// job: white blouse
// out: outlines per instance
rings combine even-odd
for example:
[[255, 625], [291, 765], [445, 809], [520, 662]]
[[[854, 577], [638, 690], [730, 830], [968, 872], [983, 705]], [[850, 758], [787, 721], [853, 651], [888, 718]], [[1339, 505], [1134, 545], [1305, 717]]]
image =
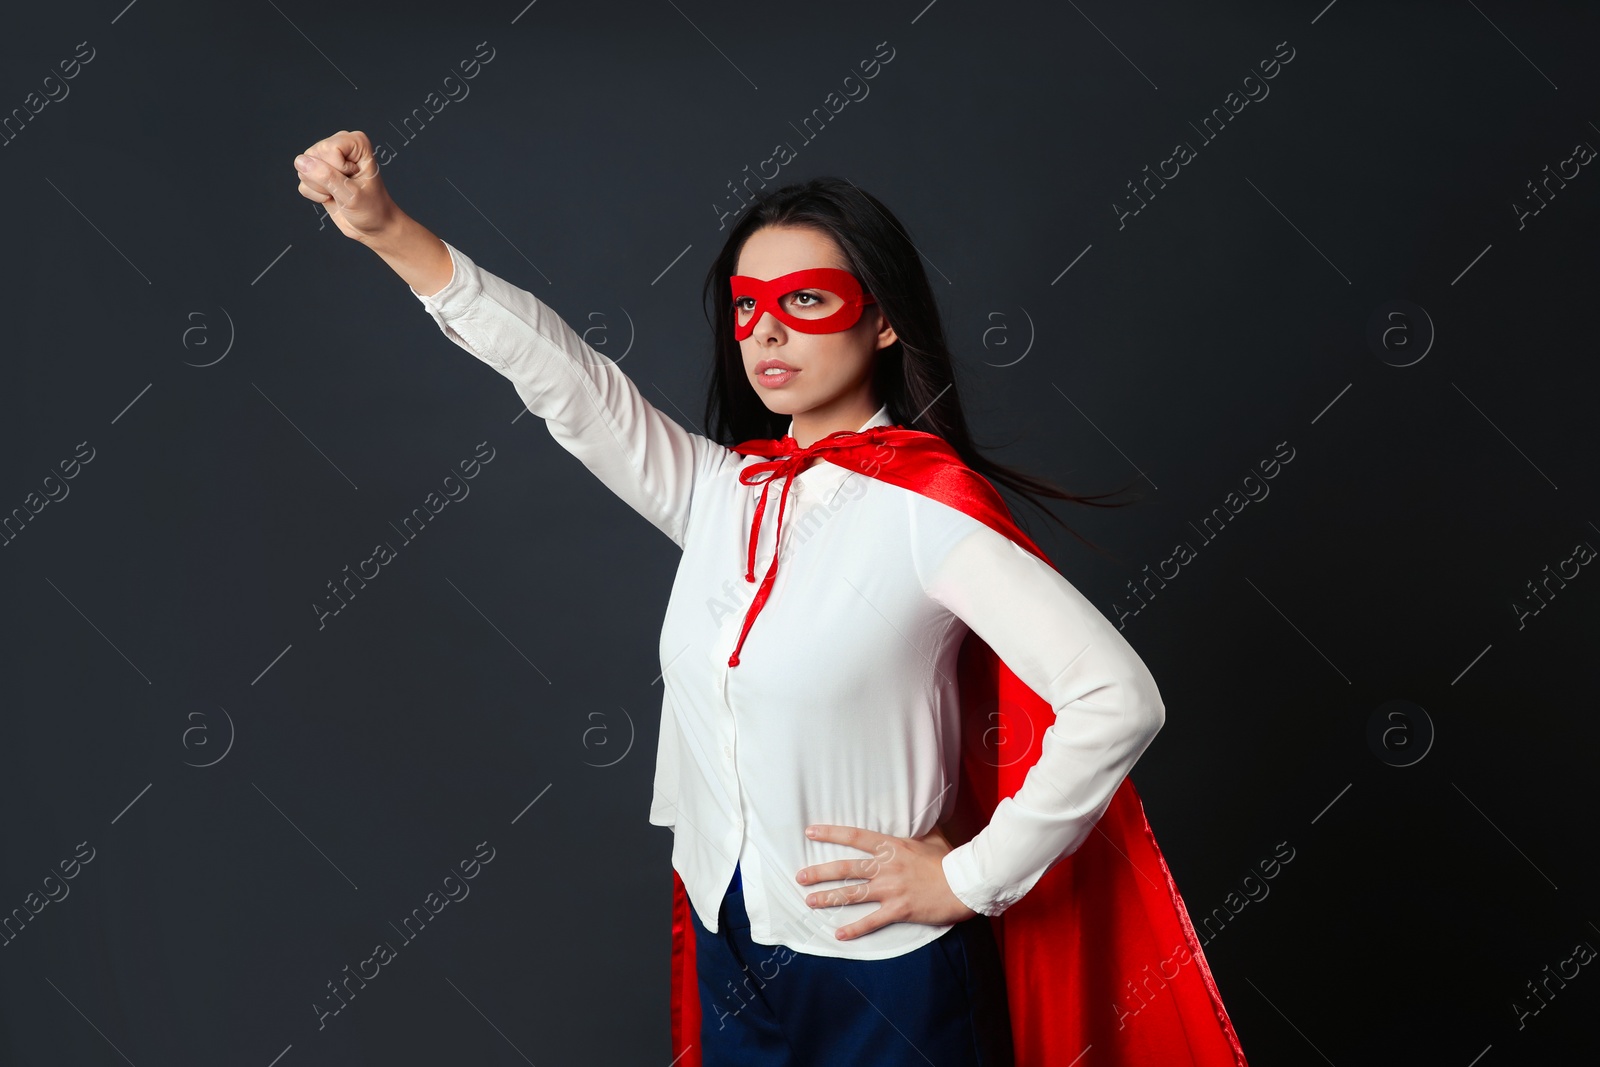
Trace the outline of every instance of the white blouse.
[[[738, 863], [754, 941], [817, 955], [861, 959], [893, 958], [936, 939], [951, 927], [899, 921], [842, 942], [834, 931], [878, 909], [877, 900], [813, 909], [806, 895], [858, 883], [855, 879], [804, 885], [794, 879], [801, 867], [871, 854], [803, 835], [812, 822], [856, 826], [906, 838], [923, 836], [952, 813], [961, 749], [957, 654], [970, 627], [1056, 713], [1017, 795], [1001, 800], [988, 826], [942, 859], [952, 893], [977, 912], [997, 916], [1088, 837], [1115, 791], [1164, 722], [1164, 707], [1151, 673], [1115, 626], [1056, 570], [980, 521], [913, 491], [818, 459], [794, 478], [782, 520], [783, 547], [774, 588], [745, 639], [737, 667], [727, 666], [750, 604], [771, 560], [782, 479], [771, 485], [751, 583], [744, 580], [751, 522], [761, 488], [740, 483], [740, 468], [759, 461], [687, 430], [647, 401], [629, 377], [534, 295], [487, 271], [447, 242], [454, 274], [439, 292], [418, 298], [448, 338], [508, 378], [558, 443], [683, 550], [659, 639], [664, 691], [650, 822], [674, 829], [672, 862], [702, 923], [715, 932], [720, 902]], [[891, 423], [886, 405], [859, 429]]]

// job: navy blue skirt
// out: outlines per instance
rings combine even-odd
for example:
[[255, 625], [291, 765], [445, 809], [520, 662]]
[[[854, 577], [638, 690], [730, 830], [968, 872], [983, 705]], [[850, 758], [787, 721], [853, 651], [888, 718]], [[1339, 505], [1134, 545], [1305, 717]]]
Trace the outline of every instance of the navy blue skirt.
[[1003, 972], [989, 917], [979, 915], [955, 925], [935, 941], [900, 956], [882, 960], [856, 960], [800, 953], [781, 945], [764, 945], [753, 942], [737, 867], [718, 914], [719, 932], [710, 934], [691, 907], [702, 1013], [702, 1067], [796, 1067], [815, 1064], [871, 1063], [877, 1067], [1012, 1067], [1013, 1054]]

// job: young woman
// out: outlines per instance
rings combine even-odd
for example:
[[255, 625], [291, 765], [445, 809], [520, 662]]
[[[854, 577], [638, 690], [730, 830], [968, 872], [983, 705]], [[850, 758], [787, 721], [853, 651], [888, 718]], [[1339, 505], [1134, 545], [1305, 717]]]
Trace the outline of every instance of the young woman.
[[[884, 205], [847, 182], [825, 178], [769, 191], [744, 211], [706, 277], [716, 356], [704, 420], [714, 436], [690, 432], [651, 404], [628, 377], [534, 295], [487, 271], [399, 210], [386, 193], [364, 134], [342, 130], [295, 158], [300, 194], [325, 205], [341, 231], [367, 245], [402, 277], [447, 338], [507, 377], [558, 443], [684, 551], [659, 643], [665, 688], [651, 822], [674, 829], [673, 872], [682, 907], [673, 960], [693, 957], [699, 1003], [674, 1006], [674, 1020], [699, 1018], [700, 1048], [674, 1048], [684, 1064], [1011, 1064], [1013, 1053], [1006, 986], [992, 923], [1087, 839], [1165, 717], [1152, 675], [1119, 632], [1013, 528], [989, 483], [951, 495], [949, 468], [965, 466], [1024, 495], [1092, 502], [986, 460], [970, 441], [933, 293], [909, 237]], [[963, 643], [973, 633], [1055, 714], [1019, 789], [990, 809], [988, 823], [954, 834], [963, 761]], [[946, 466], [926, 465], [932, 447]]]

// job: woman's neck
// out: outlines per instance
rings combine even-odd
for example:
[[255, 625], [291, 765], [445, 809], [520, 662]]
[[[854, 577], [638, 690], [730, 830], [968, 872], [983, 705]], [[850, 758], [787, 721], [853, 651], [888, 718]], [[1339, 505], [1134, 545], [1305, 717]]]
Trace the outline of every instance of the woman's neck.
[[867, 393], [794, 414], [791, 435], [803, 450], [832, 433], [842, 430], [855, 431], [872, 418], [883, 404], [873, 394]]

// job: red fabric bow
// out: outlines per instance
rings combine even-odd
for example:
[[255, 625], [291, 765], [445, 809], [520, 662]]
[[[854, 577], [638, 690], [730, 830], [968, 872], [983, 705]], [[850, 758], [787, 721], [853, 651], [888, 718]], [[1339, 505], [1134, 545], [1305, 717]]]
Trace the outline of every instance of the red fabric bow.
[[862, 453], [877, 450], [885, 431], [899, 428], [879, 426], [865, 431], [835, 431], [802, 450], [790, 434], [778, 439], [755, 439], [733, 446], [732, 450], [743, 454], [769, 457], [766, 461], [748, 465], [739, 472], [740, 481], [747, 485], [762, 484], [762, 490], [752, 521], [748, 546], [746, 581], [753, 582], [759, 532], [772, 480], [783, 478], [772, 561], [747, 612], [738, 641], [728, 662], [728, 667], [736, 667], [740, 661], [739, 653], [754, 621], [769, 597], [778, 570], [784, 510], [794, 476], [807, 467], [812, 458], [825, 454], [833, 455], [842, 467], [859, 461]]
[[[1122, 781], [1085, 844], [1047, 871], [1024, 897], [992, 920], [1005, 972], [1016, 1067], [1071, 1063], [1076, 1067], [1246, 1067], [1246, 1060], [1180, 894], [1152, 830], [1130, 776]], [[969, 632], [957, 660], [963, 739], [955, 815], [944, 826], [956, 846], [986, 826], [1001, 798], [1014, 795], [1040, 754], [1042, 736], [1055, 720], [1054, 708], [1016, 676], [975, 632]], [[734, 451], [783, 458], [741, 470], [741, 481], [748, 471], [791, 478], [813, 455], [935, 499], [987, 524], [1048, 563], [1042, 551], [1017, 527], [997, 490], [938, 436], [896, 426], [836, 433], [801, 451], [792, 439], [746, 441]], [[674, 869], [670, 1013], [675, 1065], [699, 1067], [701, 1014], [690, 903], [681, 878]], [[745, 632], [769, 589], [781, 540], [762, 590], [746, 619]], [[758, 530], [766, 491], [754, 519]], [[753, 580], [753, 548], [746, 580]]]

